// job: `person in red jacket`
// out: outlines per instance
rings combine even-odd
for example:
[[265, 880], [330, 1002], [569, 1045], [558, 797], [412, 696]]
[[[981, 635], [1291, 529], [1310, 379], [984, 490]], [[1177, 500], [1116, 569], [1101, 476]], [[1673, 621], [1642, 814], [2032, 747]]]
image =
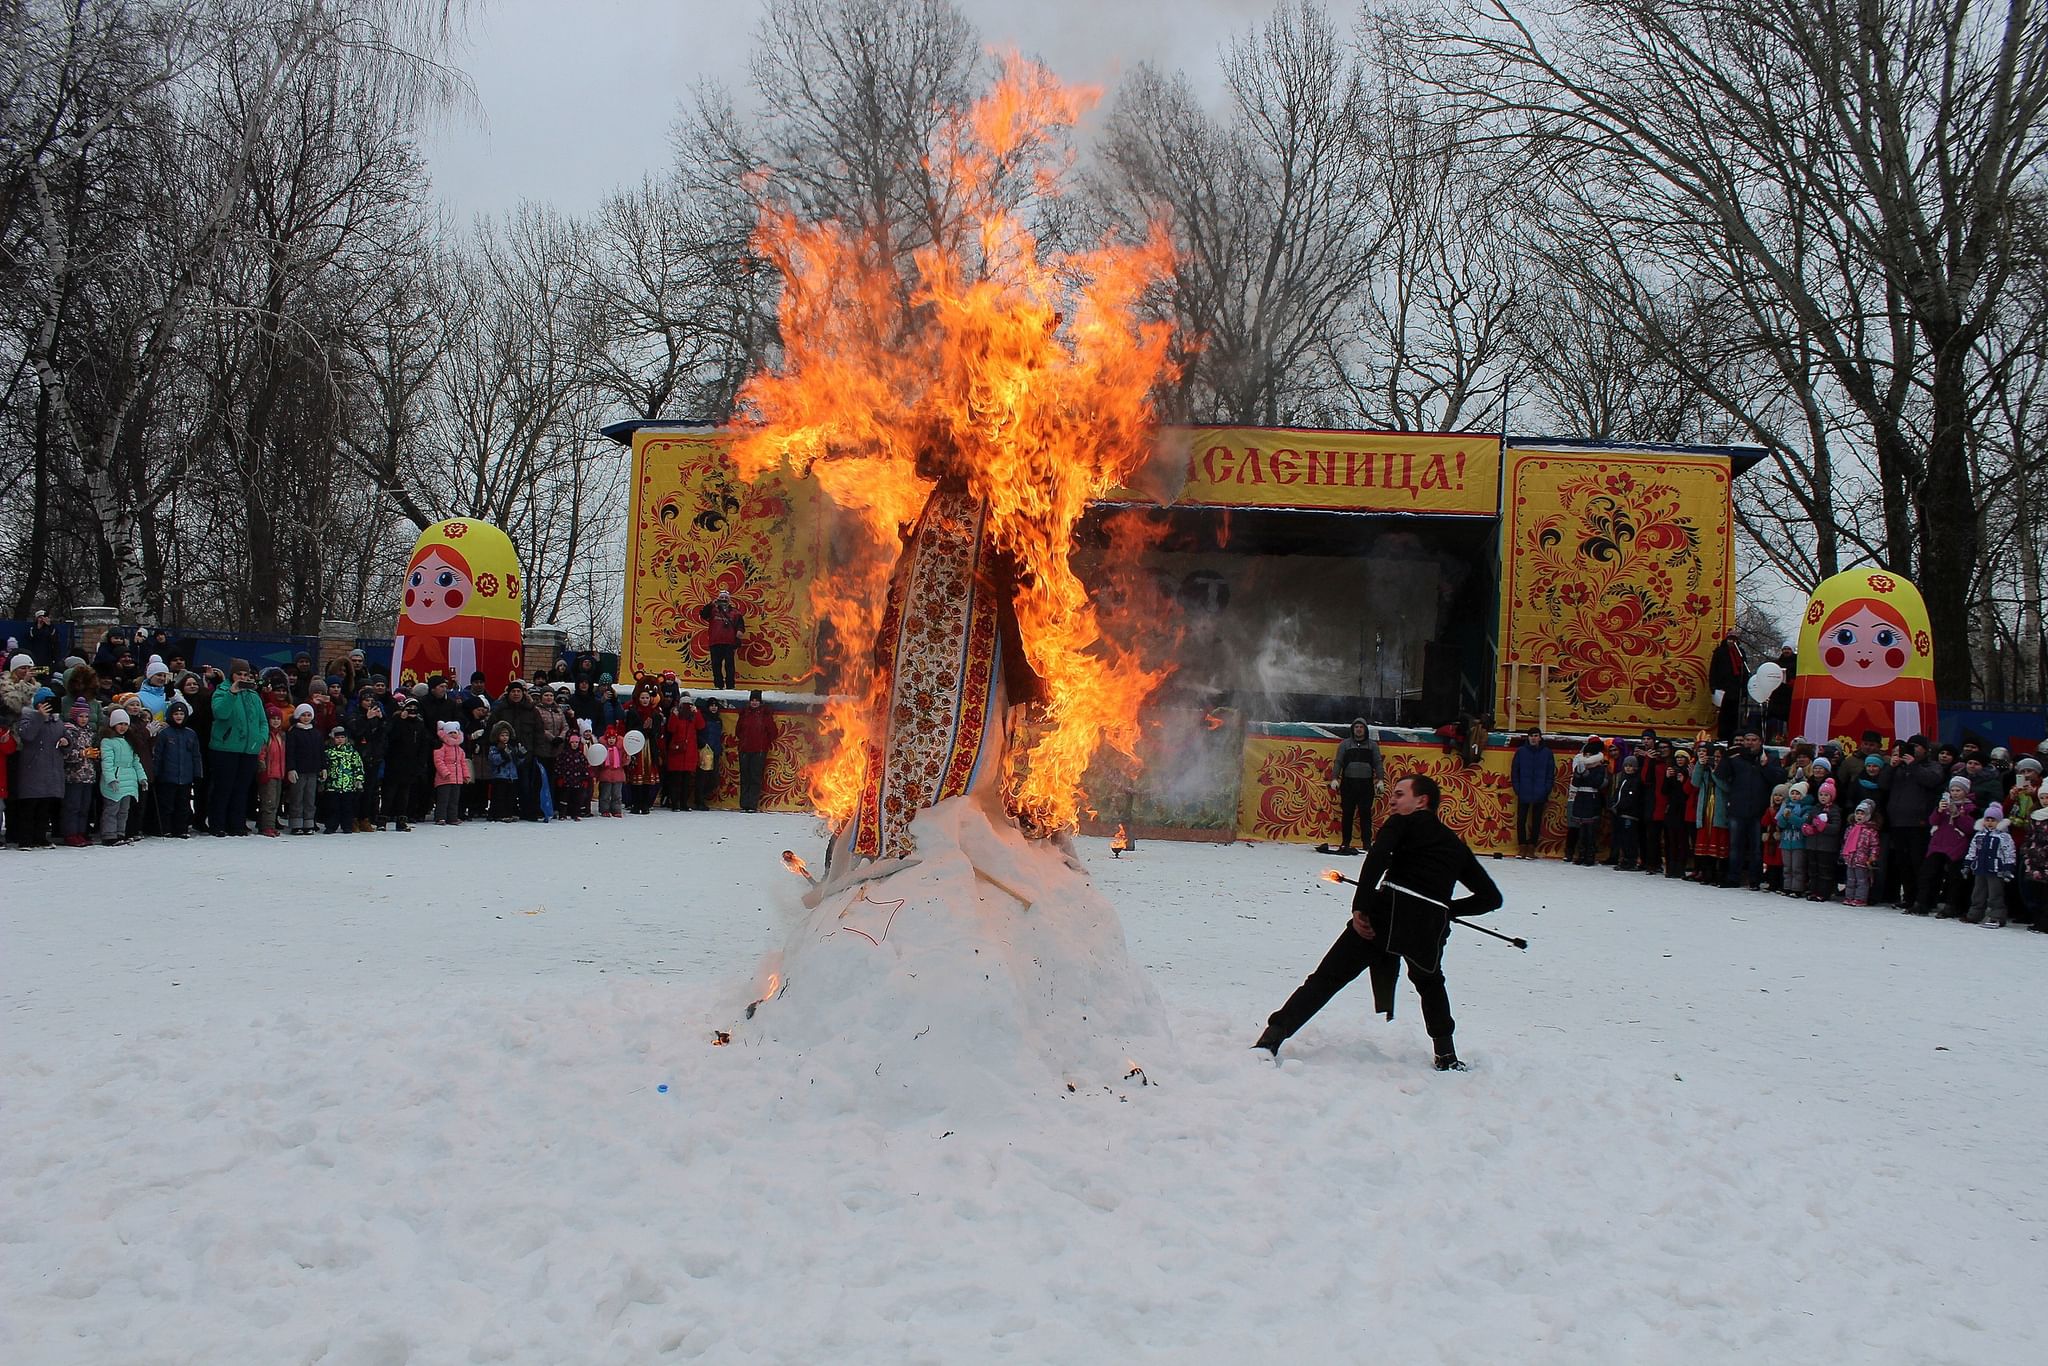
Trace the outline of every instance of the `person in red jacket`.
[[767, 760], [778, 736], [778, 724], [772, 709], [763, 702], [761, 690], [754, 690], [739, 713], [736, 724], [739, 759], [740, 801], [742, 811], [753, 812], [759, 809]]
[[699, 738], [702, 730], [701, 717], [688, 696], [680, 696], [666, 723], [663, 783], [663, 806], [670, 811], [688, 811], [694, 802], [694, 780], [698, 765]]
[[735, 667], [737, 648], [744, 637], [745, 623], [742, 610], [733, 600], [729, 590], [721, 589], [714, 600], [699, 610], [699, 615], [706, 625], [706, 636], [714, 689], [729, 689], [735, 687]]

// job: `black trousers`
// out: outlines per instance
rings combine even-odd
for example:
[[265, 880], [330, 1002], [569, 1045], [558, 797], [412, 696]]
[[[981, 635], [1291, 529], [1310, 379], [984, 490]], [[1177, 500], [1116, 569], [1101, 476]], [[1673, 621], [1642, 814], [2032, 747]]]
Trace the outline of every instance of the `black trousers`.
[[663, 807], [671, 811], [689, 811], [693, 804], [695, 770], [667, 770], [663, 776]]
[[1370, 778], [1358, 779], [1346, 777], [1340, 780], [1340, 800], [1341, 820], [1339, 845], [1352, 846], [1350, 831], [1355, 817], [1359, 830], [1358, 848], [1369, 845], [1372, 837], [1371, 823], [1374, 798], [1374, 783]]
[[1920, 885], [1922, 864], [1925, 860], [1930, 831], [1925, 825], [1889, 829], [1886, 833], [1886, 869], [1881, 900], [1907, 905], [1915, 905]]
[[401, 772], [387, 766], [384, 784], [381, 811], [384, 818], [408, 824], [414, 819], [414, 779], [409, 773]]
[[742, 810], [750, 812], [758, 811], [761, 801], [768, 755], [764, 752], [754, 753], [742, 752], [739, 757], [740, 801]]
[[1540, 843], [1547, 804], [1547, 798], [1531, 802], [1517, 800], [1517, 845], [1533, 846]]
[[[1403, 960], [1382, 950], [1379, 940], [1366, 940], [1347, 925], [1315, 970], [1269, 1019], [1268, 1037], [1277, 1034], [1276, 1043], [1294, 1034], [1341, 990], [1365, 971], [1373, 975], [1376, 999], [1391, 1019], [1394, 979]], [[1450, 1042], [1455, 1027], [1443, 973], [1421, 970], [1411, 961], [1407, 963], [1409, 979], [1419, 995], [1425, 1025], [1431, 1038], [1441, 1045]]]
[[737, 646], [713, 644], [708, 647], [714, 689], [731, 689], [735, 687], [735, 666]]
[[209, 751], [207, 768], [210, 787], [208, 805], [208, 829], [234, 835], [248, 834], [247, 821], [252, 799], [252, 785], [257, 765], [257, 755], [229, 752], [216, 748]]

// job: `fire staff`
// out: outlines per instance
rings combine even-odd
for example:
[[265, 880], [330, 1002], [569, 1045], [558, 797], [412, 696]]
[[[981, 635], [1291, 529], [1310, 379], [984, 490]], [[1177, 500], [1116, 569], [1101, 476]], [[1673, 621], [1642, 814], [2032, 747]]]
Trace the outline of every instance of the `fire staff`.
[[[1401, 778], [1389, 794], [1390, 814], [1367, 852], [1349, 922], [1316, 969], [1272, 1016], [1255, 1046], [1273, 1053], [1362, 971], [1370, 973], [1376, 1008], [1392, 1019], [1397, 975], [1404, 951], [1433, 1047], [1437, 1070], [1464, 1070], [1453, 1043], [1454, 1023], [1440, 961], [1441, 939], [1425, 954], [1389, 943], [1398, 897], [1418, 898], [1421, 905], [1446, 908], [1450, 916], [1473, 916], [1499, 908], [1502, 894], [1466, 844], [1438, 819], [1441, 789], [1428, 775], [1414, 774]], [[1461, 884], [1466, 894], [1454, 900], [1451, 892]], [[1441, 935], [1447, 939], [1450, 925], [1446, 918]]]

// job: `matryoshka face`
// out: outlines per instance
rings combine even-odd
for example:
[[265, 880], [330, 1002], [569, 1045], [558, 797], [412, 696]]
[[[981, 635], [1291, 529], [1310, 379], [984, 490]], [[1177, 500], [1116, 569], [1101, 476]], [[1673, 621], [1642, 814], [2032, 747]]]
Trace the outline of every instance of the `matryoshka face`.
[[405, 612], [414, 624], [433, 625], [448, 621], [462, 614], [474, 595], [474, 586], [466, 570], [452, 563], [435, 550], [414, 566], [407, 577], [404, 599]]
[[1865, 608], [1827, 628], [1820, 641], [1821, 658], [1831, 677], [1848, 687], [1866, 688], [1885, 686], [1899, 677], [1913, 656], [1913, 644], [1907, 632]]

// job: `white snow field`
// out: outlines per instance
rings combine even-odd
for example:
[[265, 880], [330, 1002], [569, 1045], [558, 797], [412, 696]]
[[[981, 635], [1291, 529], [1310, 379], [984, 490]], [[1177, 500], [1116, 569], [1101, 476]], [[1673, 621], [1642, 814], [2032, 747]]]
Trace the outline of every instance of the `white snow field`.
[[[1026, 1091], [990, 1113], [891, 1112], [892, 1076], [807, 1069], [785, 1047], [733, 1028], [800, 913], [780, 849], [818, 856], [810, 821], [717, 813], [531, 826], [0, 855], [0, 1358], [16, 1366], [153, 1363], [1101, 1362], [2040, 1363], [2048, 1266], [2048, 937], [1730, 892], [1605, 871], [1493, 861], [1509, 906], [1486, 923], [1530, 937], [1529, 953], [1459, 930], [1447, 962], [1468, 1074], [1434, 1074], [1409, 986], [1393, 1024], [1375, 1018], [1361, 980], [1269, 1064], [1246, 1045], [1345, 922], [1344, 896], [1311, 878], [1326, 860], [1293, 847], [1148, 844], [1121, 860], [1080, 842], [1173, 1031], [1167, 1059], [1134, 1058], [1155, 1084]], [[877, 1039], [877, 1060], [914, 1067], [915, 1042]]]

